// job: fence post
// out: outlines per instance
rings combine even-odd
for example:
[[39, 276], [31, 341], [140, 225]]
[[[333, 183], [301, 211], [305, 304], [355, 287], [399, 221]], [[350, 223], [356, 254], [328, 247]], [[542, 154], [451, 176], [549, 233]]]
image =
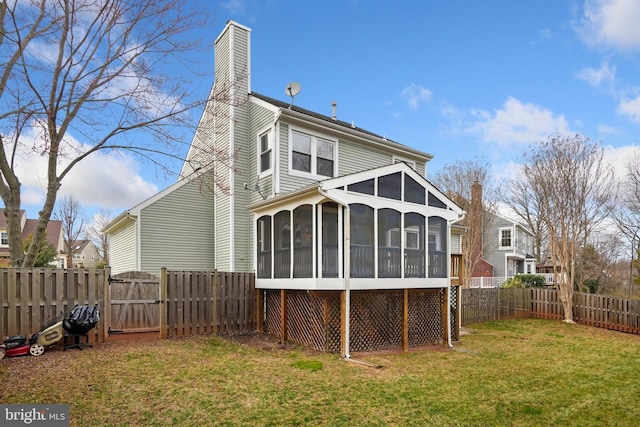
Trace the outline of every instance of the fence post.
[[[103, 285], [104, 292], [103, 303], [104, 307], [103, 324], [103, 330], [104, 342], [108, 342], [110, 337], [109, 329], [111, 322], [111, 295], [110, 288], [111, 268], [106, 265], [104, 273], [105, 277]], [[57, 310], [59, 308], [56, 306]]]
[[162, 267], [160, 271], [160, 307], [159, 311], [160, 317], [160, 339], [167, 339], [167, 322], [168, 308], [169, 304], [167, 303], [168, 285], [168, 273], [166, 267]]
[[218, 305], [217, 303], [218, 295], [218, 274], [217, 269], [214, 269], [212, 274], [213, 274], [212, 286], [213, 288], [212, 292], [213, 316], [213, 330], [216, 335], [219, 333]]

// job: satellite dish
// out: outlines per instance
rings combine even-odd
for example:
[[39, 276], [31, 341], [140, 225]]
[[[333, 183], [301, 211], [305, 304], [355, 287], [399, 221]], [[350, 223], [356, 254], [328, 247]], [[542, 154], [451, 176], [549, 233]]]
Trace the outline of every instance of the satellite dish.
[[291, 102], [289, 106], [290, 109], [293, 104], [293, 102], [296, 95], [300, 92], [301, 88], [300, 84], [296, 82], [291, 82], [286, 86], [285, 90], [285, 94], [291, 97]]

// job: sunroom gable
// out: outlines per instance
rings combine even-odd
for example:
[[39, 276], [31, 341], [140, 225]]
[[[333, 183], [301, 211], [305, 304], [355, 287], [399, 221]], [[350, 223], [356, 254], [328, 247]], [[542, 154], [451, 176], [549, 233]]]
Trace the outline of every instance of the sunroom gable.
[[412, 168], [404, 163], [397, 163], [344, 176], [325, 180], [319, 183], [320, 188], [325, 191], [336, 190], [342, 190], [350, 194], [376, 197], [385, 199], [422, 205], [449, 210], [458, 215], [464, 214], [462, 209]]

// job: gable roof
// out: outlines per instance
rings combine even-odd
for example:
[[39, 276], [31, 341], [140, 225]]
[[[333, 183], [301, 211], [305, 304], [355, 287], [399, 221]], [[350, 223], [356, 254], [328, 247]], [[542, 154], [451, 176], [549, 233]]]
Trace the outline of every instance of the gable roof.
[[[60, 245], [62, 234], [62, 221], [56, 220], [50, 220], [47, 225], [46, 234], [47, 241], [55, 248], [59, 251], [63, 249]], [[21, 235], [23, 240], [34, 233], [37, 227], [38, 220], [34, 219], [26, 219], [22, 228]], [[7, 229], [7, 223], [4, 208], [0, 208], [0, 229]], [[0, 248], [0, 254], [8, 254], [8, 248]], [[23, 210], [20, 211], [21, 216], [25, 216], [26, 212]]]

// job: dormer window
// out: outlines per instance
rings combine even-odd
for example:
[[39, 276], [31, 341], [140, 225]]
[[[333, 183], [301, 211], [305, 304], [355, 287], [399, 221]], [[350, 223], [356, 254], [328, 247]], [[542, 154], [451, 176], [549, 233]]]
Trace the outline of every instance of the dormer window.
[[335, 142], [331, 140], [314, 135], [293, 130], [291, 133], [290, 154], [291, 173], [296, 174], [301, 174], [324, 177], [331, 177], [335, 176], [335, 159], [336, 155]]

